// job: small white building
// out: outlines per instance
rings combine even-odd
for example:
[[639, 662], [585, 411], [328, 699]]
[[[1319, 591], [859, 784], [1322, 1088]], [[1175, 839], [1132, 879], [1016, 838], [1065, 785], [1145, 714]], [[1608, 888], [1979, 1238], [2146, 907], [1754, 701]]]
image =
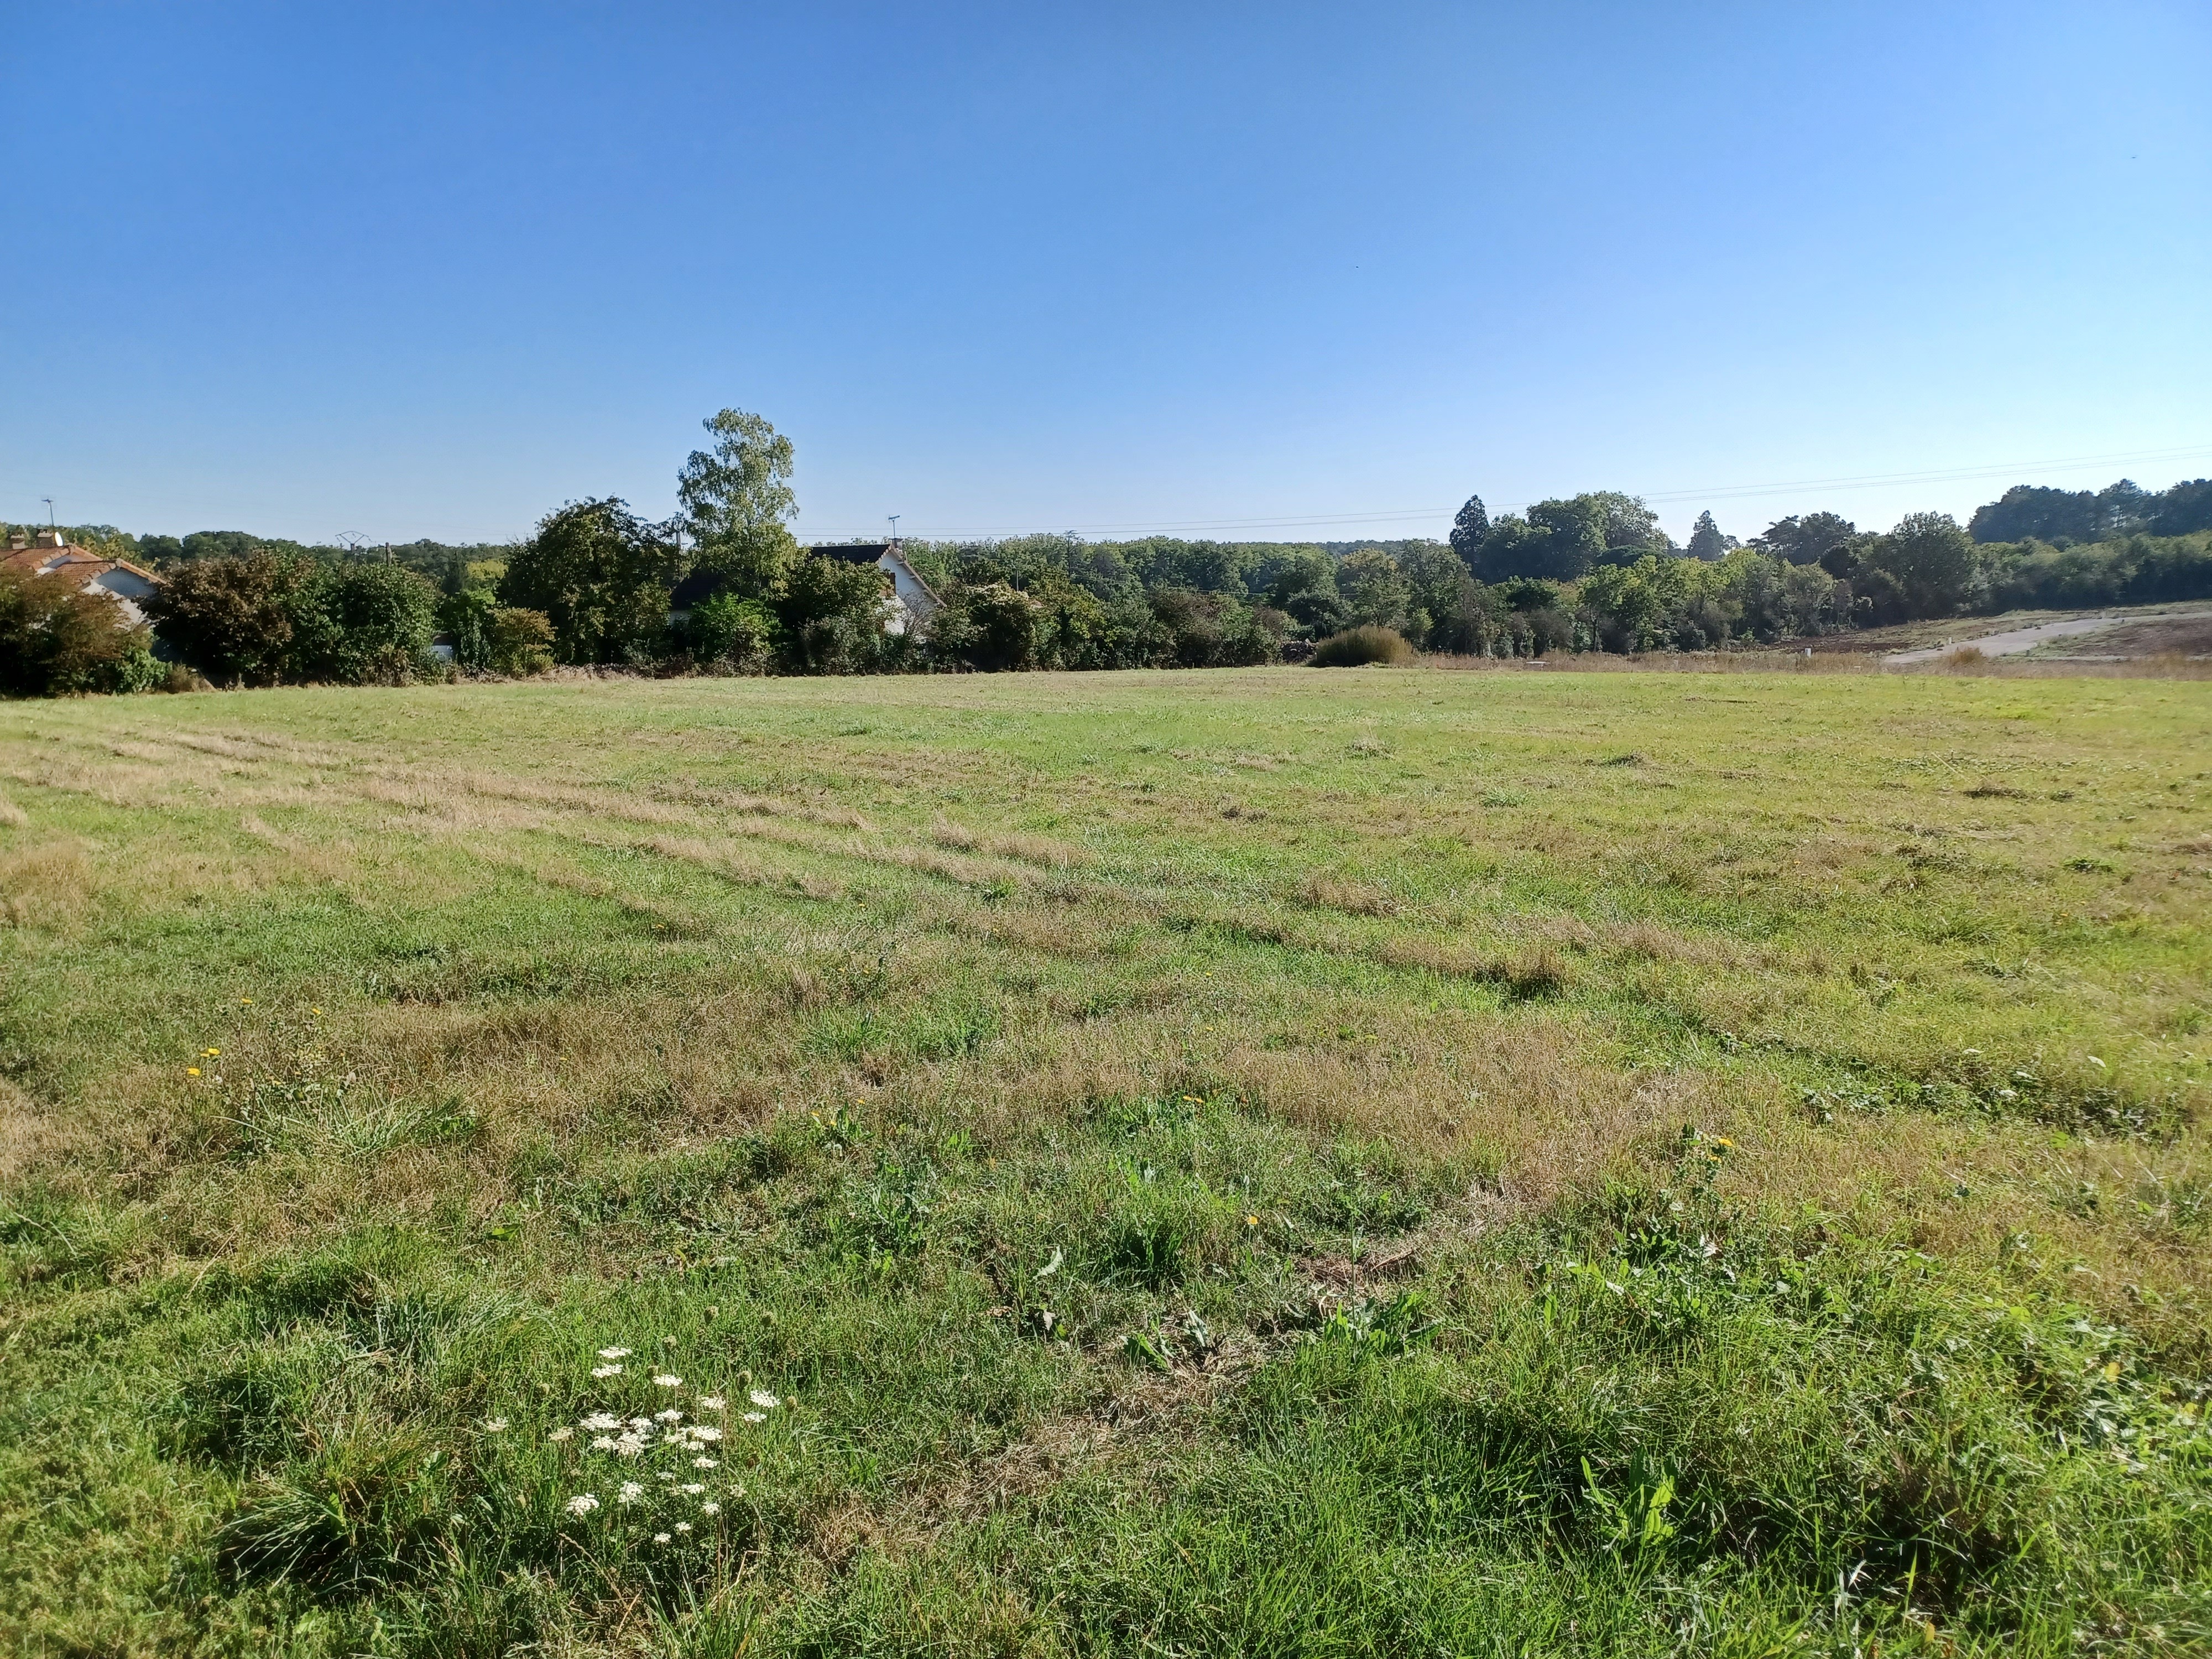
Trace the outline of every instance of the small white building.
[[147, 619], [142, 605], [161, 583], [158, 576], [127, 561], [108, 558], [95, 551], [68, 543], [59, 531], [47, 530], [31, 537], [18, 534], [12, 538], [0, 568], [31, 574], [59, 576], [82, 592], [103, 593], [116, 601], [131, 625], [143, 625]]

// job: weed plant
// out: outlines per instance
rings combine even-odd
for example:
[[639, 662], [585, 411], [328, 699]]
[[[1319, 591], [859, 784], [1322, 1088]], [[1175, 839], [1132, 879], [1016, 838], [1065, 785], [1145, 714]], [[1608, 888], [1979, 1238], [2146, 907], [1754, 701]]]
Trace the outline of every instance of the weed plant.
[[1358, 666], [1376, 665], [1402, 666], [1412, 662], [1416, 655], [1412, 646], [1393, 629], [1375, 625], [1361, 625], [1328, 636], [1316, 646], [1309, 662], [1315, 667]]

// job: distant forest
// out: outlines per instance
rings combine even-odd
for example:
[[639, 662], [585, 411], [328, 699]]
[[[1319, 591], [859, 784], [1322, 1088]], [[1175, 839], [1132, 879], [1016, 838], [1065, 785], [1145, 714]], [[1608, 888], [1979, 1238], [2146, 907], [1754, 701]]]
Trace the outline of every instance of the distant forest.
[[[1432, 653], [1526, 658], [1553, 651], [1692, 651], [1753, 646], [1926, 617], [2212, 598], [2212, 479], [2149, 492], [2124, 479], [2097, 492], [2015, 486], [1960, 524], [1944, 513], [1912, 514], [1885, 531], [1825, 511], [1780, 518], [1747, 540], [1723, 532], [1707, 511], [1680, 546], [1640, 498], [1607, 490], [1551, 500], [1494, 518], [1472, 496], [1444, 538], [1312, 543], [1031, 536], [981, 541], [905, 541], [903, 553], [941, 603], [914, 629], [887, 626], [882, 578], [873, 567], [813, 556], [793, 537], [792, 443], [760, 416], [727, 410], [705, 422], [714, 441], [679, 470], [678, 517], [651, 523], [612, 497], [569, 502], [515, 544], [306, 544], [236, 530], [131, 536], [107, 525], [70, 526], [70, 540], [161, 572], [149, 636], [83, 644], [100, 630], [89, 611], [63, 624], [64, 596], [0, 582], [0, 688], [15, 691], [134, 689], [186, 670], [220, 684], [395, 681], [471, 671], [526, 674], [557, 663], [622, 665], [641, 672], [824, 673], [1218, 666], [1344, 657], [1325, 647], [1358, 634]], [[707, 598], [675, 610], [672, 594], [686, 579]]]

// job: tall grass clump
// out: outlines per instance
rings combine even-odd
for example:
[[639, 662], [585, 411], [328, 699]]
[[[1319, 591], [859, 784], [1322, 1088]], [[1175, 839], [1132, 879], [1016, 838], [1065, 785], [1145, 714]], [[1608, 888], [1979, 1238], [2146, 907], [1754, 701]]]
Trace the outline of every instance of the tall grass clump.
[[1415, 654], [1413, 647], [1396, 630], [1376, 625], [1363, 625], [1333, 635], [1319, 643], [1310, 661], [1316, 667], [1358, 666], [1375, 665], [1398, 666], [1412, 663]]

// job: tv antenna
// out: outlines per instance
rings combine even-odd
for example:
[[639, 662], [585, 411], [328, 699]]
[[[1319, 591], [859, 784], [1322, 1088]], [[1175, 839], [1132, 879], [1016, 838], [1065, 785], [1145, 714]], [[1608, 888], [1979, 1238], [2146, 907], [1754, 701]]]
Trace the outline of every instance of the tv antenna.
[[49, 526], [51, 529], [55, 527], [55, 520], [53, 498], [42, 496], [41, 500], [49, 510]]
[[368, 539], [367, 533], [349, 531], [338, 532], [337, 539], [345, 548], [349, 557], [357, 556]]
[[898, 537], [897, 524], [902, 514], [887, 515], [891, 527], [891, 541], [894, 546], [898, 544]]

